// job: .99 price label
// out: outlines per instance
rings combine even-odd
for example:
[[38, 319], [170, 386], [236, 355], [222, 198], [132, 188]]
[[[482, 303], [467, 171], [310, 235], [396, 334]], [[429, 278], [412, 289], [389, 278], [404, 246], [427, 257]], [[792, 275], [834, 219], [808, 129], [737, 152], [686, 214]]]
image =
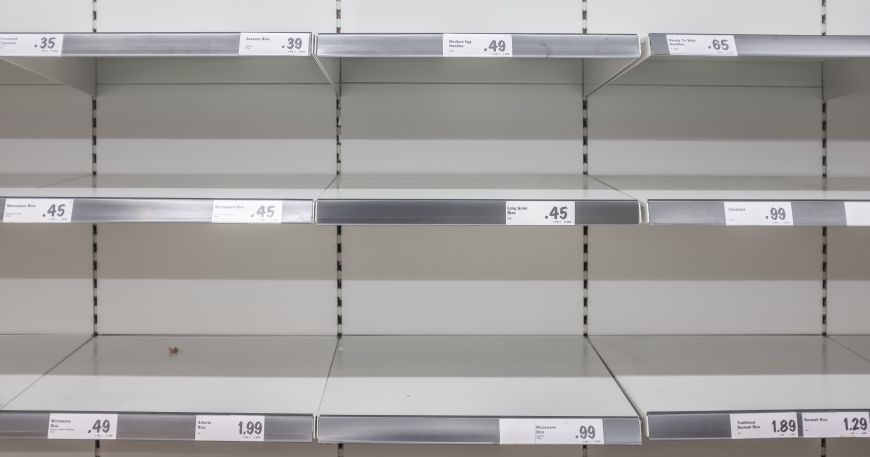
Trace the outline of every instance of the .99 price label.
[[745, 201], [741, 202], [724, 202], [725, 221], [726, 225], [733, 226], [793, 226], [794, 222], [791, 202], [764, 202]]
[[562, 445], [589, 445], [604, 444], [603, 419], [537, 419], [499, 419], [500, 444], [539, 444]]
[[32, 57], [49, 56], [60, 57], [62, 53], [64, 34], [0, 34], [0, 56], [27, 56]]
[[506, 225], [574, 225], [575, 221], [575, 202], [571, 201], [508, 201], [505, 206], [506, 218]]
[[732, 439], [782, 438], [799, 437], [799, 432], [797, 414], [794, 412], [786, 412], [782, 413], [757, 413], [735, 414], [730, 414], [731, 430]]
[[216, 200], [213, 202], [212, 223], [257, 224], [280, 224], [283, 219], [283, 201], [245, 200]]
[[264, 441], [265, 431], [265, 420], [264, 416], [231, 415], [222, 416], [212, 415], [196, 415], [195, 441], [218, 441], [233, 442], [256, 441]]

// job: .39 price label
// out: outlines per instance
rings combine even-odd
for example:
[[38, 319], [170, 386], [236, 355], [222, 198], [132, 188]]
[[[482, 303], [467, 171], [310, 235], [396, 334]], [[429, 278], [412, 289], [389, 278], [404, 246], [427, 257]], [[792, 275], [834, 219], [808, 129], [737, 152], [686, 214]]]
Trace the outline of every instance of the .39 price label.
[[260, 224], [280, 224], [283, 219], [283, 201], [243, 200], [216, 200], [213, 202], [212, 223]]
[[216, 415], [196, 415], [195, 441], [218, 441], [233, 442], [256, 441], [264, 441], [265, 431], [265, 416], [233, 415], [220, 416]]
[[742, 202], [724, 202], [724, 208], [726, 225], [733, 226], [793, 226], [794, 222], [791, 202], [756, 202], [744, 201]]
[[0, 34], [0, 56], [27, 56], [31, 57], [48, 56], [60, 57], [62, 53], [64, 34]]
[[509, 201], [505, 203], [506, 219], [506, 225], [574, 225], [575, 221], [575, 202], [571, 201]]
[[442, 53], [443, 57], [510, 57], [513, 55], [512, 48], [512, 35], [508, 34], [443, 34]]
[[739, 413], [730, 415], [731, 429], [731, 439], [781, 438], [798, 437], [799, 433], [797, 414], [794, 412], [782, 412], [780, 413]]
[[70, 223], [72, 218], [74, 199], [6, 199], [4, 207], [3, 220], [4, 223]]
[[802, 412], [803, 433], [803, 437], [818, 438], [859, 437], [870, 437], [870, 413], [866, 412]]
[[238, 55], [269, 56], [308, 56], [310, 53], [310, 34], [306, 33], [241, 33], [239, 43]]
[[735, 39], [733, 35], [666, 35], [668, 49], [670, 55], [709, 56], [738, 56]]
[[115, 440], [117, 435], [118, 414], [76, 414], [50, 413], [47, 434], [47, 439], [75, 439], [98, 440]]

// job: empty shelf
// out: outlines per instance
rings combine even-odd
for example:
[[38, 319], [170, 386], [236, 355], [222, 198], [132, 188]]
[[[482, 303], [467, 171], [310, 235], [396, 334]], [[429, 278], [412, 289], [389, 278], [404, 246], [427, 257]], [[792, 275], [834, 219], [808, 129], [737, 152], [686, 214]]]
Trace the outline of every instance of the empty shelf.
[[[0, 408], [14, 398], [88, 340], [89, 336], [59, 335], [0, 335]], [[6, 437], [2, 430], [3, 423], [0, 418], [0, 438]]]
[[[333, 180], [333, 176], [307, 175], [284, 176], [280, 175], [101, 175], [81, 177], [40, 187], [28, 186], [28, 182], [47, 181], [36, 176], [14, 178], [22, 187], [4, 186], [5, 179], [0, 179], [0, 190], [6, 193], [0, 195], [0, 220], [7, 222], [57, 222], [90, 223], [147, 222], [252, 223], [312, 223], [315, 199]], [[41, 207], [49, 208], [52, 204], [64, 206], [65, 210], [72, 210], [61, 217], [51, 217], [39, 211]], [[36, 216], [20, 209], [23, 205], [33, 205], [31, 212], [36, 211]], [[23, 214], [9, 216], [14, 210]]]
[[328, 68], [316, 60], [313, 51], [314, 41], [311, 33], [0, 33], [0, 59], [53, 81], [69, 85], [94, 96], [96, 85], [96, 67], [93, 58], [178, 58], [183, 57], [194, 58], [302, 57], [305, 65], [323, 76], [323, 83], [332, 83], [336, 74], [333, 68]]
[[321, 224], [444, 224], [467, 225], [579, 225], [604, 224], [638, 224], [640, 217], [637, 201], [593, 179], [578, 175], [408, 175], [341, 175], [317, 200], [317, 222]]
[[[646, 68], [648, 62], [653, 62], [666, 67], [669, 63], [706, 61], [760, 63], [766, 65], [773, 63], [817, 63], [822, 64], [825, 99], [831, 99], [870, 88], [870, 36], [764, 35], [740, 34], [680, 34], [652, 33], [644, 44], [643, 56], [635, 65], [625, 68], [618, 77]], [[729, 78], [739, 79], [741, 71], [731, 72], [708, 72], [702, 78], [711, 78], [711, 84], [721, 84]], [[674, 78], [674, 72], [652, 72], [642, 76], [654, 80], [644, 80], [645, 83], [668, 84], [668, 79], [660, 80], [656, 78]]]
[[841, 336], [835, 336], [831, 338], [856, 353], [869, 360], [870, 360], [870, 335], [845, 335]]
[[357, 336], [345, 337], [340, 342], [321, 406], [318, 427], [318, 441], [330, 443], [470, 443], [535, 444], [640, 444], [639, 418], [587, 341], [579, 337]]
[[[644, 417], [649, 439], [715, 439], [866, 436], [870, 393], [866, 388], [870, 379], [870, 363], [835, 342], [819, 336], [613, 336], [591, 338], [593, 344], [628, 396]], [[848, 419], [849, 429], [844, 428], [844, 419]]]
[[611, 176], [598, 179], [641, 201], [646, 207], [646, 217], [650, 224], [674, 225], [827, 226], [855, 226], [870, 225], [870, 179], [856, 178], [776, 177], [675, 177]]
[[90, 424], [83, 430], [74, 428], [78, 420], [109, 420], [109, 433], [102, 429], [101, 439], [309, 442], [313, 441], [314, 421], [336, 345], [335, 337], [139, 337], [101, 336], [92, 340], [0, 410], [0, 436], [38, 439], [53, 438], [49, 423], [66, 420], [75, 430], [65, 430], [64, 438], [92, 439]]

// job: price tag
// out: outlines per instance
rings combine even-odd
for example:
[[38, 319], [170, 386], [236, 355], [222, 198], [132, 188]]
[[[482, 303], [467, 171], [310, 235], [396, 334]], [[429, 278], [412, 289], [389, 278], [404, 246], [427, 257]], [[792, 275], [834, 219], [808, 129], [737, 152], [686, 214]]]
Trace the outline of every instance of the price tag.
[[112, 440], [116, 439], [117, 432], [118, 414], [61, 414], [51, 413], [49, 417], [47, 436], [48, 439], [76, 439], [99, 440]]
[[70, 223], [72, 218], [74, 199], [6, 199], [3, 216], [3, 223]]
[[61, 57], [64, 38], [64, 34], [0, 34], [0, 56], [28, 56], [32, 57], [49, 56]]
[[870, 202], [844, 202], [847, 222], [847, 226], [870, 226]]
[[870, 437], [870, 413], [866, 412], [804, 412], [802, 416], [803, 436], [809, 438], [865, 437]]
[[241, 33], [239, 44], [239, 55], [268, 56], [306, 56], [310, 55], [310, 34], [304, 33]]
[[574, 445], [581, 444], [604, 444], [603, 421], [599, 419], [499, 419], [500, 444], [570, 444]]
[[265, 427], [265, 421], [264, 416], [232, 415], [219, 416], [213, 415], [196, 415], [196, 421], [195, 440], [200, 441], [216, 441], [233, 442], [256, 441], [264, 441]]
[[512, 57], [512, 35], [508, 34], [443, 34], [443, 48], [442, 52], [444, 57]]
[[263, 224], [280, 224], [283, 219], [283, 203], [279, 201], [243, 200], [215, 200], [213, 203], [212, 223]]
[[738, 56], [736, 42], [733, 35], [666, 35], [669, 53], [671, 55], [704, 56]]
[[724, 202], [725, 220], [727, 226], [794, 226], [791, 202]]
[[799, 437], [797, 414], [793, 412], [787, 412], [783, 413], [766, 413], [730, 414], [731, 430], [731, 435], [732, 439], [779, 438]]
[[506, 204], [506, 225], [574, 225], [575, 215], [575, 203], [572, 201], [508, 201]]

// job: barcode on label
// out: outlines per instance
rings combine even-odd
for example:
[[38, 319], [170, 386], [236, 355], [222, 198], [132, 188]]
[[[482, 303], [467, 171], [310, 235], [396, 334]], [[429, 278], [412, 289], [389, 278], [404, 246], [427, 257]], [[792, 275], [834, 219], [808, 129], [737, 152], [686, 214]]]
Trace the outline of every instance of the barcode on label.
[[443, 34], [442, 53], [443, 57], [509, 57], [513, 56], [513, 46], [512, 35], [508, 34]]
[[666, 35], [668, 50], [670, 55], [702, 56], [738, 56], [737, 48], [735, 39], [733, 35]]
[[548, 419], [537, 418], [533, 419], [499, 419], [500, 444], [545, 444], [560, 445], [604, 444], [603, 419]]

